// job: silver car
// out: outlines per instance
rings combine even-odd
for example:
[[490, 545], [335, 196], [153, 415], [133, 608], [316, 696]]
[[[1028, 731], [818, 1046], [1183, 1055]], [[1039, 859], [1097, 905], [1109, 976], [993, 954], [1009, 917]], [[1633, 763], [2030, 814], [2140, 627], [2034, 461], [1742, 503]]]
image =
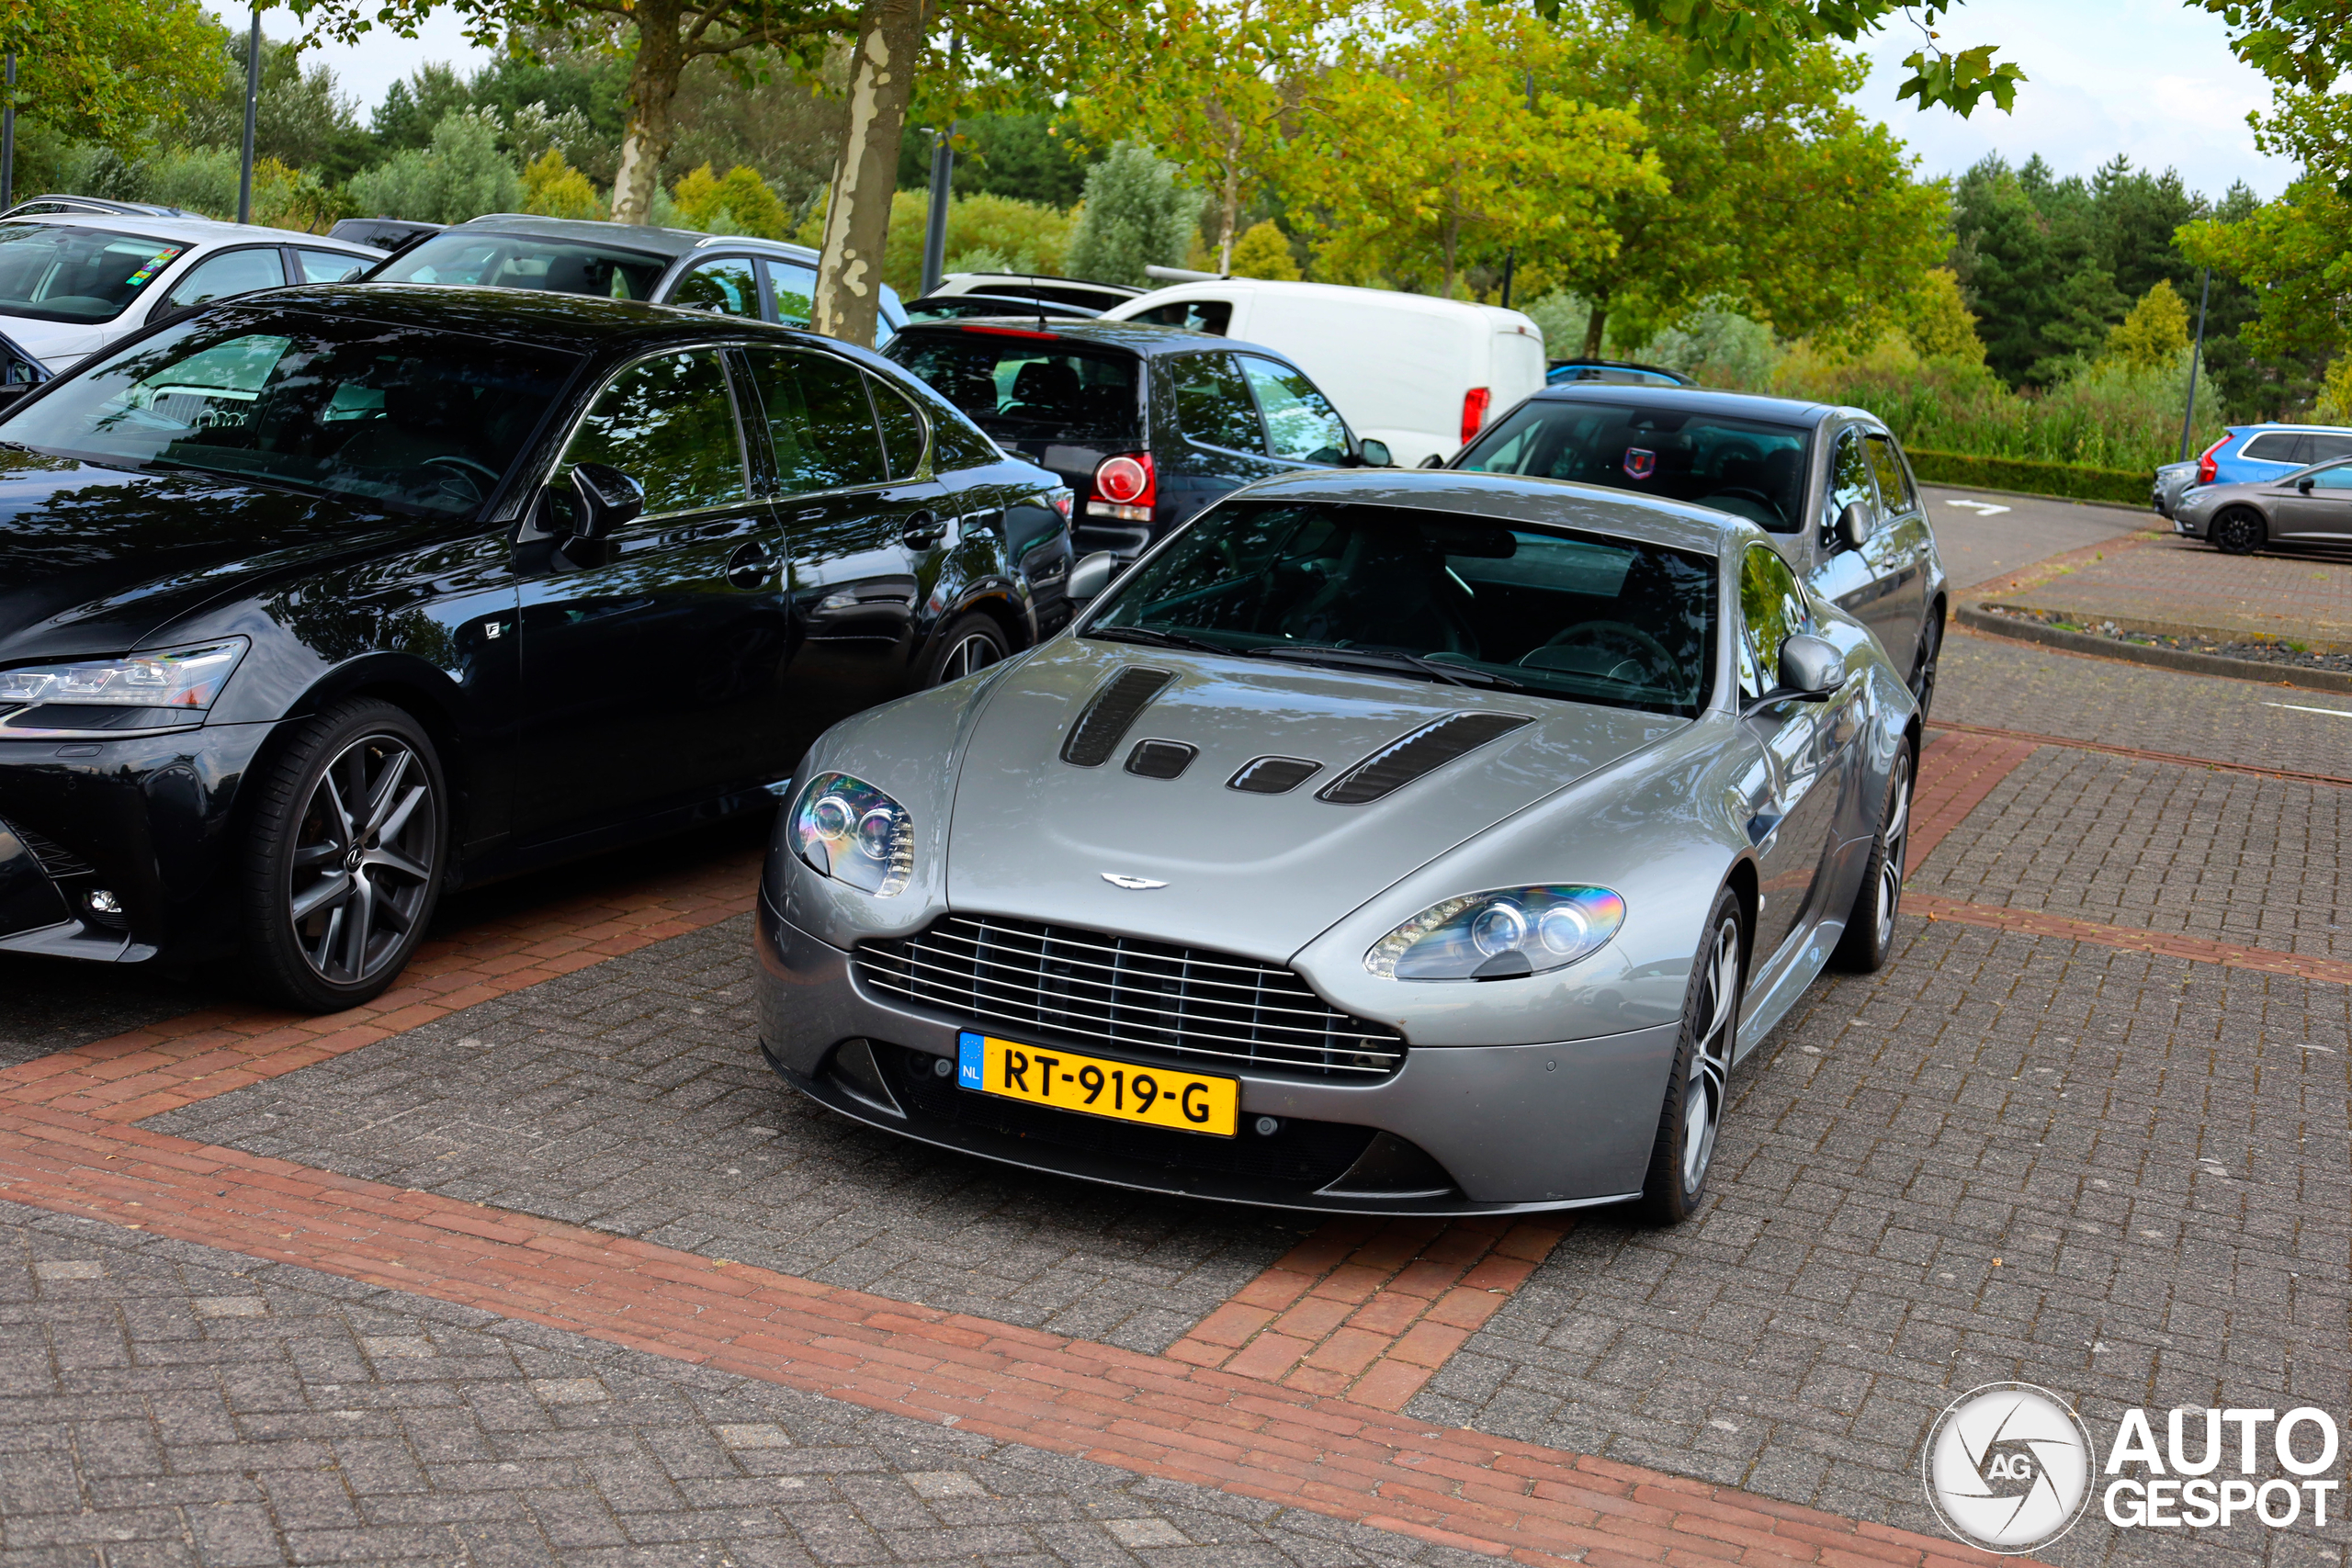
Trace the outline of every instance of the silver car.
[[[875, 708], [831, 728], [800, 764], [767, 856], [757, 927], [760, 1033], [768, 1060], [793, 1086], [859, 1122], [1012, 1165], [1163, 1192], [1314, 1210], [1435, 1214], [1559, 1209], [1637, 1200], [1661, 1223], [1689, 1214], [1702, 1192], [1733, 1068], [1830, 963], [1872, 970], [1891, 951], [1919, 726], [1916, 699], [1865, 624], [1805, 587], [1758, 527], [1720, 511], [1556, 482], [1456, 472], [1369, 470], [1279, 477], [1232, 493], [1140, 558], [1066, 634], [982, 675]], [[1103, 555], [1073, 569], [1073, 592], [1092, 598], [1111, 570]]]
[[2172, 516], [2177, 535], [2206, 540], [2225, 553], [2246, 555], [2272, 542], [2352, 543], [2352, 457], [2317, 464], [2271, 479], [2207, 486], [2193, 491], [2176, 503]]

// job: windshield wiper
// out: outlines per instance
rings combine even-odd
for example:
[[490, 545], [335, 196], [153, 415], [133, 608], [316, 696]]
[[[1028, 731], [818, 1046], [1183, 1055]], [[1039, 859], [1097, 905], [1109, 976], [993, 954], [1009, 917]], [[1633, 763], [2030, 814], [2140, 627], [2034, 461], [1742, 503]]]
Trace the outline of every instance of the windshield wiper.
[[1142, 645], [1227, 655], [1232, 654], [1235, 650], [1214, 643], [1176, 633], [1138, 626], [1102, 626], [1090, 628], [1080, 635], [1090, 637], [1125, 641]]
[[1247, 649], [1248, 656], [1343, 666], [1349, 665], [1419, 672], [1447, 683], [1516, 691], [1526, 689], [1522, 683], [1498, 674], [1446, 664], [1399, 650], [1340, 648], [1317, 645], [1271, 644]]

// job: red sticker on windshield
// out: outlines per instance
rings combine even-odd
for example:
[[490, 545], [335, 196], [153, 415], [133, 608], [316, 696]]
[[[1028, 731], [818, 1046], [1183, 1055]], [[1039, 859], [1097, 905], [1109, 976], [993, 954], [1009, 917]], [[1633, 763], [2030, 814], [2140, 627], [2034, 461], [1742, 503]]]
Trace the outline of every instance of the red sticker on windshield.
[[1646, 479], [1656, 471], [1657, 455], [1654, 451], [1639, 448], [1627, 448], [1624, 454], [1623, 466], [1625, 476], [1634, 479]]

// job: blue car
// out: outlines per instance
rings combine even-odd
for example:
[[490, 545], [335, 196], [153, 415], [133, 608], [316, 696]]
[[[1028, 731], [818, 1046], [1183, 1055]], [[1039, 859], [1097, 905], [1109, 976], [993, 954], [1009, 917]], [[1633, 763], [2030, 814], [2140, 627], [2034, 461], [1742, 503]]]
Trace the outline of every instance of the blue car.
[[2321, 461], [2352, 455], [2352, 428], [2259, 423], [2228, 427], [2223, 435], [2199, 457], [2193, 486], [2267, 480]]

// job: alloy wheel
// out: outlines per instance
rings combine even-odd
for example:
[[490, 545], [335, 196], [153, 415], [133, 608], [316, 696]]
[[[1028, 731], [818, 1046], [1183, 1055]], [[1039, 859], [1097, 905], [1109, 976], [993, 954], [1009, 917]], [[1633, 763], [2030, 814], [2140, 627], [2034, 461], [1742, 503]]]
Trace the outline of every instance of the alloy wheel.
[[1909, 754], [1906, 749], [1895, 761], [1886, 820], [1883, 828], [1877, 905], [1878, 937], [1882, 949], [1891, 947], [1906, 867], [1908, 818], [1911, 802]]
[[1725, 1106], [1739, 987], [1740, 936], [1736, 918], [1727, 918], [1717, 927], [1703, 962], [1697, 1013], [1707, 1021], [1693, 1053], [1683, 1104], [1682, 1182], [1685, 1192], [1697, 1192], [1708, 1171]]
[[356, 985], [376, 976], [399, 957], [428, 901], [436, 869], [437, 809], [428, 771], [408, 743], [394, 735], [364, 735], [345, 747], [321, 773], [304, 807], [289, 864], [287, 912], [299, 949], [318, 976], [338, 986]]
[[983, 634], [975, 632], [963, 637], [948, 650], [940, 667], [938, 683], [944, 684], [963, 678], [999, 662], [1003, 655], [994, 639]]

